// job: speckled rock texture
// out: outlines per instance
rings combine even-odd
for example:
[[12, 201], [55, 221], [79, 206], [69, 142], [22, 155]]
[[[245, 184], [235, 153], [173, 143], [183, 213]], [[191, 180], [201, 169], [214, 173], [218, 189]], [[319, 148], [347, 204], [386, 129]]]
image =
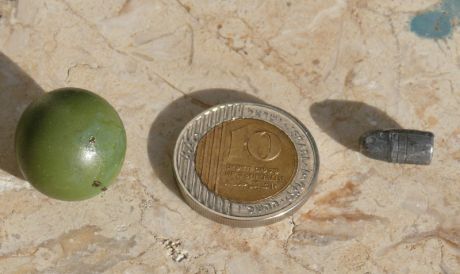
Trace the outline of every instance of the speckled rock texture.
[[[411, 20], [419, 14], [439, 7], [440, 0], [389, 1], [373, 0], [297, 0], [211, 1], [187, 0], [0, 0], [0, 273], [443, 273], [460, 273], [460, 31], [453, 27], [451, 34], [441, 39], [421, 36], [411, 30]], [[240, 100], [273, 104], [293, 114], [310, 129], [319, 146], [321, 165], [317, 187], [308, 202], [292, 216], [272, 225], [254, 228], [233, 228], [208, 220], [191, 209], [180, 197], [171, 170], [171, 150], [178, 132], [196, 114], [214, 104]], [[14, 131], [21, 113], [32, 100], [47, 91], [67, 86], [89, 89], [106, 98], [118, 111], [126, 127], [128, 142], [126, 161], [116, 183], [101, 195], [83, 202], [62, 202], [48, 198], [32, 188], [19, 173], [14, 154]], [[357, 151], [358, 136], [369, 129], [398, 127], [432, 131], [436, 134], [434, 157], [431, 166], [397, 165], [368, 159]]]

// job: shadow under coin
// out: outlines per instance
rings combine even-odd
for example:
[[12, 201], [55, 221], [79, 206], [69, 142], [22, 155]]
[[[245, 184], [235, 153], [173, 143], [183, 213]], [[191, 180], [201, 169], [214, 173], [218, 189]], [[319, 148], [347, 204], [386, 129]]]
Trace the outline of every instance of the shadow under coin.
[[175, 182], [172, 163], [173, 153], [175, 143], [180, 132], [189, 121], [204, 110], [218, 104], [240, 102], [264, 103], [263, 101], [253, 96], [240, 91], [216, 88], [196, 91], [177, 99], [168, 105], [164, 110], [160, 112], [150, 128], [148, 139], [148, 153], [150, 161], [155, 173], [168, 189], [179, 197], [182, 198]]
[[15, 153], [15, 146], [14, 142], [15, 130], [20, 117], [27, 106], [44, 92], [33, 79], [30, 78], [26, 73], [4, 54], [0, 52], [0, 168], [10, 174], [23, 179], [22, 175], [17, 164]]
[[360, 102], [341, 100], [326, 100], [321, 102], [315, 103], [310, 107], [310, 112], [312, 117], [319, 127], [331, 137], [346, 147], [359, 152], [359, 142], [361, 135], [369, 131], [379, 129], [400, 129], [401, 127], [396, 121], [391, 118], [384, 112], [370, 105]]

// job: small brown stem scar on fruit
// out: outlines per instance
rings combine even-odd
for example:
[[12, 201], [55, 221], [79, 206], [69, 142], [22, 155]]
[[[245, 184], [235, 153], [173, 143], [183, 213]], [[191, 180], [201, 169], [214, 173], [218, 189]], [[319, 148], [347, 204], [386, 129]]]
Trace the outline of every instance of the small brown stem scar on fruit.
[[96, 180], [94, 181], [93, 181], [92, 185], [93, 187], [97, 187], [101, 186], [101, 182]]

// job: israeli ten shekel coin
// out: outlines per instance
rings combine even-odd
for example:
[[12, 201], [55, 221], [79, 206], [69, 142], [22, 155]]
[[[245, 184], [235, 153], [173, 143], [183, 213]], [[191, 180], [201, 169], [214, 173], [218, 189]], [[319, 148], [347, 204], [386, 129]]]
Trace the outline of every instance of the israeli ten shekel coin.
[[203, 215], [222, 223], [237, 226], [256, 226], [275, 222], [288, 215], [298, 208], [307, 200], [315, 184], [319, 168], [319, 157], [317, 148], [312, 136], [303, 124], [286, 112], [273, 106], [251, 103], [234, 103], [215, 106], [201, 113], [186, 125], [180, 134], [176, 143], [173, 160], [174, 171], [179, 188], [188, 204]]

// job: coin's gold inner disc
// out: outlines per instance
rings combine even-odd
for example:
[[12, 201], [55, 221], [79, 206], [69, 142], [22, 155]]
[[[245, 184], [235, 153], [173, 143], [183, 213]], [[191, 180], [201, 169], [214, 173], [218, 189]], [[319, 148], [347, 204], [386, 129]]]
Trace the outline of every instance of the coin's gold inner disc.
[[286, 188], [290, 183], [295, 174], [297, 167], [297, 154], [293, 143], [285, 133], [275, 126], [265, 121], [254, 119], [239, 119], [223, 122], [205, 134], [198, 144], [195, 163], [197, 173], [208, 189], [216, 194], [233, 201], [250, 203], [255, 202], [274, 196]]

